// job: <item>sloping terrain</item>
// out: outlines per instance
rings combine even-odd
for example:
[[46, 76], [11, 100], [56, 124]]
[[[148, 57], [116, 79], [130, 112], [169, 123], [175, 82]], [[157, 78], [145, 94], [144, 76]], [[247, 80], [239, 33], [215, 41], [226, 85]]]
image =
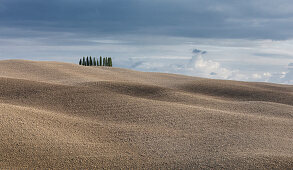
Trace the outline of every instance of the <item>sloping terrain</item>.
[[86, 67], [67, 63], [49, 62], [40, 62], [20, 60], [8, 60], [0, 62], [0, 168], [53, 168], [60, 169], [77, 168], [81, 169], [106, 168], [195, 168], [268, 169], [272, 168], [283, 169], [289, 169], [293, 167], [293, 86], [264, 83], [254, 83], [206, 79], [172, 74], [138, 72], [125, 69], [104, 67]]

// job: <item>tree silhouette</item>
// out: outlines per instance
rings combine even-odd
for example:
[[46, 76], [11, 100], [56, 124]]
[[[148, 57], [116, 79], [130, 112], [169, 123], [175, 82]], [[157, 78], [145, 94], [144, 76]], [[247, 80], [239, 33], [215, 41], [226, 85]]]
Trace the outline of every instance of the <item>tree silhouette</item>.
[[92, 66], [93, 65], [92, 58], [90, 55], [89, 62], [89, 66]]
[[87, 55], [86, 62], [86, 66], [89, 66], [89, 59]]
[[85, 58], [84, 56], [83, 58], [82, 65], [85, 66], [86, 65]]
[[97, 62], [96, 64], [96, 58], [94, 57], [93, 61], [93, 65], [96, 66]]
[[100, 55], [100, 66], [102, 66], [102, 57]]
[[111, 57], [108, 58], [109, 62], [109, 67], [112, 67], [112, 61]]
[[90, 66], [105, 66], [112, 67], [112, 58], [110, 57], [101, 57], [100, 55], [100, 59], [95, 57], [92, 58], [91, 55], [89, 58], [87, 55], [86, 59], [84, 56], [83, 58], [79, 60], [79, 65]]

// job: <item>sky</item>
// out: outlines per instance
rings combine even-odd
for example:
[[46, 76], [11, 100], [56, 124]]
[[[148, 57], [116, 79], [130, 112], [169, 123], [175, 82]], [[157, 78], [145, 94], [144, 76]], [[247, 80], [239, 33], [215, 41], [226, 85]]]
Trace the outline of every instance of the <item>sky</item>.
[[90, 0], [0, 0], [0, 59], [19, 59], [49, 61], [57, 61], [77, 63], [82, 56], [96, 56], [113, 57], [113, 66], [142, 71], [172, 73], [209, 78], [246, 81], [255, 81], [288, 84], [293, 84], [293, 0], [248, 0], [244, 1], [234, 0]]

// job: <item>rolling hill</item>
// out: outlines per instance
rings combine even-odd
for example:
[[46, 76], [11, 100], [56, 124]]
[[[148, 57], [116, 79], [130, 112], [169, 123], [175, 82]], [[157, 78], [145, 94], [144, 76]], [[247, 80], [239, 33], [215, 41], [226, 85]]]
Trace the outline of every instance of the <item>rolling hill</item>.
[[206, 79], [202, 78], [171, 74], [139, 72], [121, 68], [99, 67], [86, 67], [67, 63], [18, 60], [6, 60], [0, 62], [0, 168], [53, 168], [60, 169], [77, 168], [81, 169], [106, 168], [144, 168], [148, 169], [193, 168], [219, 169], [223, 168], [236, 169], [289, 169], [293, 167], [293, 86], [275, 84]]

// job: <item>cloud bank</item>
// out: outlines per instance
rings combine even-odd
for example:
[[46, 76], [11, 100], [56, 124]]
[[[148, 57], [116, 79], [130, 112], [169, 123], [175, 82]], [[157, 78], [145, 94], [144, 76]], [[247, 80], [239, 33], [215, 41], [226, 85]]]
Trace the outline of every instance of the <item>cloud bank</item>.
[[[125, 0], [121, 1], [113, 0], [52, 0], [48, 1], [30, 0], [0, 0], [0, 26], [4, 28], [17, 28], [25, 30], [31, 30], [49, 32], [69, 32], [81, 34], [84, 36], [97, 36], [113, 34], [152, 34], [186, 37], [217, 38], [287, 39], [293, 37], [291, 29], [293, 25], [293, 8], [292, 1], [288, 0], [249, 0], [245, 1], [225, 0], [220, 1], [216, 0], [182, 0], [178, 1], [174, 0]], [[13, 33], [8, 36], [14, 36]]]
[[82, 56], [113, 56], [115, 66], [140, 70], [174, 73], [213, 78], [252, 81], [261, 81], [292, 84], [293, 39], [293, 2], [289, 0], [249, 0], [245, 1], [225, 0], [133, 0], [52, 0], [48, 1], [32, 0], [0, 0], [0, 59], [15, 59], [52, 60], [70, 62], [74, 62]]
[[[221, 65], [221, 63], [214, 61], [210, 59], [205, 59], [204, 56], [207, 52], [196, 49], [193, 50], [193, 55], [190, 59], [180, 63], [180, 64], [169, 63], [163, 62], [159, 64], [157, 62], [141, 61], [134, 64], [132, 68], [146, 71], [159, 70], [168, 73], [173, 73], [186, 74], [186, 75], [202, 77], [217, 79], [236, 80], [269, 82], [270, 79], [271, 82], [292, 84], [292, 81], [288, 82], [286, 77], [291, 73], [285, 75], [282, 80], [280, 75], [280, 77], [272, 77], [271, 73], [267, 72], [259, 73], [253, 73], [241, 72], [240, 70], [227, 68]], [[276, 81], [278, 78], [281, 80]], [[276, 80], [272, 80], [275, 78]]]

